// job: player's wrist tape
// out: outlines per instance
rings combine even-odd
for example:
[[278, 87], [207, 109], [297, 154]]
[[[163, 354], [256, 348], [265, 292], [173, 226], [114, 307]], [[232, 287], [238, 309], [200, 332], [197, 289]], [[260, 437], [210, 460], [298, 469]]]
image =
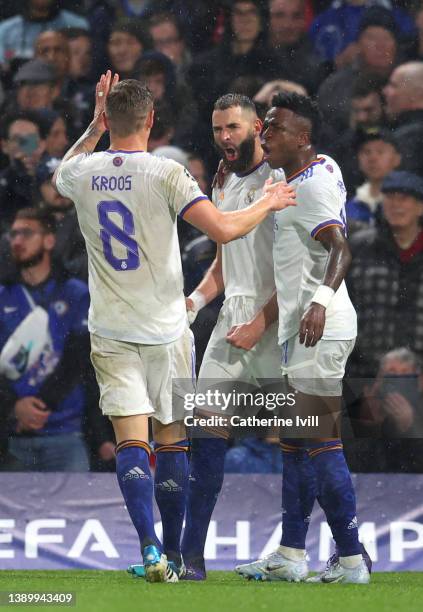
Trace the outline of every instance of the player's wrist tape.
[[189, 297], [192, 301], [194, 306], [193, 310], [187, 310], [187, 316], [189, 325], [192, 325], [197, 317], [198, 311], [206, 305], [206, 300], [203, 294], [199, 291], [194, 291]]
[[191, 295], [190, 293], [189, 299], [193, 302], [195, 310], [198, 311], [202, 309], [206, 304], [206, 300], [204, 295], [201, 291], [195, 290]]
[[329, 304], [335, 293], [333, 289], [328, 286], [324, 285], [320, 285], [317, 289], [311, 301], [321, 305], [326, 308], [327, 308]]

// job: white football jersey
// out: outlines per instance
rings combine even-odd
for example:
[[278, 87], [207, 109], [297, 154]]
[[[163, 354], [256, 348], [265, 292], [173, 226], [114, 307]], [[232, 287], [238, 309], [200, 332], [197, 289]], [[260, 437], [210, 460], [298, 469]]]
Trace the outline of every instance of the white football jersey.
[[177, 215], [183, 215], [191, 205], [207, 198], [185, 168], [172, 160], [155, 157], [145, 152], [106, 151], [85, 155], [78, 155], [61, 165], [57, 178], [57, 189], [75, 203], [81, 230], [85, 239], [88, 254], [91, 303], [89, 315], [89, 331], [106, 338], [143, 344], [159, 344], [171, 342], [182, 336], [186, 325], [186, 314], [182, 270], [176, 224]]
[[[312, 299], [319, 285], [323, 283], [328, 257], [328, 253], [324, 247], [316, 238], [320, 230], [335, 224], [346, 230], [345, 211], [346, 191], [340, 169], [334, 160], [326, 156], [319, 156], [312, 163], [286, 180], [296, 188], [297, 206], [284, 209], [275, 213], [274, 244], [273, 252], [279, 311], [279, 344], [298, 333], [301, 318]], [[347, 340], [355, 338], [357, 333], [356, 312], [350, 300], [344, 280], [326, 310], [326, 322], [322, 339], [333, 340]]]
[[[273, 215], [269, 215], [265, 220], [245, 236], [226, 244], [222, 245], [222, 268], [226, 299], [236, 296], [243, 296], [263, 299], [263, 304], [270, 298], [275, 289], [272, 248], [273, 234]], [[232, 211], [241, 210], [249, 206], [262, 195], [265, 181], [272, 175], [274, 182], [285, 179], [283, 171], [279, 170], [272, 170], [266, 162], [262, 162], [249, 172], [244, 174], [237, 174], [233, 173], [228, 176], [222, 189], [215, 187], [212, 198], [216, 206], [222, 211]]]

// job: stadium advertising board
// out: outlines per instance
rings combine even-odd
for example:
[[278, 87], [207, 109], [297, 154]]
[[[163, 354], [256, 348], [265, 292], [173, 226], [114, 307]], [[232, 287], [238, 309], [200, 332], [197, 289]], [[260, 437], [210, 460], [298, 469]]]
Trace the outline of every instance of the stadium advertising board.
[[[115, 476], [111, 474], [25, 474], [10, 473], [2, 475], [2, 491], [0, 497], [0, 568], [5, 569], [64, 569], [68, 568], [103, 569], [124, 569], [131, 563], [140, 562], [138, 539], [122, 502]], [[361, 474], [354, 477], [357, 492], [360, 535], [374, 561], [374, 571], [423, 571], [423, 475]], [[245, 562], [274, 550], [280, 540], [280, 477], [273, 475], [227, 475], [210, 527], [206, 548], [207, 565], [211, 569], [232, 569], [237, 562]], [[311, 520], [308, 544], [311, 569], [316, 570], [323, 566], [332, 549], [332, 535], [317, 504]], [[156, 524], [159, 537], [160, 523]]]

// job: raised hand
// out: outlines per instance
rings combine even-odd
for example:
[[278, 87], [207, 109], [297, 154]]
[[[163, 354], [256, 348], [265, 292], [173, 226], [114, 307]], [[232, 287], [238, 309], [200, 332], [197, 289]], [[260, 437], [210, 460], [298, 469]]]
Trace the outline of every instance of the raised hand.
[[386, 413], [394, 420], [397, 427], [402, 433], [411, 429], [414, 423], [414, 409], [413, 407], [404, 396], [397, 392], [389, 393], [385, 396], [383, 407]]
[[112, 87], [119, 82], [119, 76], [116, 72], [112, 78], [112, 73], [109, 69], [105, 74], [102, 74], [96, 85], [95, 101], [95, 105], [93, 121], [95, 123], [105, 131], [105, 126], [103, 120], [103, 115], [105, 108], [106, 99]]

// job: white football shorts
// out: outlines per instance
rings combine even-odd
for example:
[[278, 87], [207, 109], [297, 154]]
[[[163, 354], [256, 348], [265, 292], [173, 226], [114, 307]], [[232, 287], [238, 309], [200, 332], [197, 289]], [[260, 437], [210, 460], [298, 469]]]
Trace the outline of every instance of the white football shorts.
[[299, 333], [286, 341], [282, 345], [282, 374], [287, 375], [289, 384], [295, 389], [308, 395], [327, 396], [342, 396], [342, 383], [348, 358], [354, 347], [355, 339], [345, 340], [321, 340], [313, 347], [307, 347], [299, 342]]
[[[182, 397], [184, 393], [193, 393], [195, 389], [195, 346], [192, 332], [187, 328], [179, 339], [171, 343], [158, 345], [145, 345], [108, 339], [91, 333], [91, 357], [100, 391], [100, 408], [105, 416], [126, 416], [144, 414], [153, 417], [165, 425], [174, 422], [183, 420], [184, 414], [182, 402], [175, 401], [175, 396]], [[172, 383], [173, 379], [179, 379], [173, 387]]]
[[248, 351], [235, 347], [226, 340], [226, 335], [233, 326], [251, 321], [263, 304], [256, 299], [239, 296], [235, 296], [225, 301], [220, 312], [218, 320], [210, 338], [202, 363], [199, 375], [198, 387], [201, 388], [202, 384], [201, 379], [230, 379], [256, 384], [257, 379], [265, 378], [272, 379], [280, 379], [280, 349], [277, 342], [278, 322], [272, 324], [255, 347]]

